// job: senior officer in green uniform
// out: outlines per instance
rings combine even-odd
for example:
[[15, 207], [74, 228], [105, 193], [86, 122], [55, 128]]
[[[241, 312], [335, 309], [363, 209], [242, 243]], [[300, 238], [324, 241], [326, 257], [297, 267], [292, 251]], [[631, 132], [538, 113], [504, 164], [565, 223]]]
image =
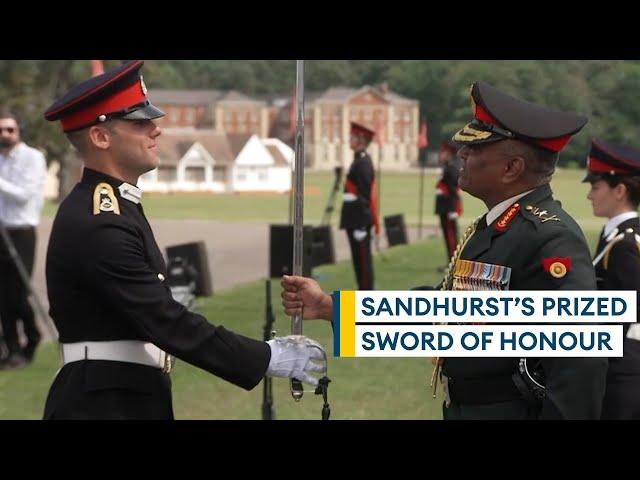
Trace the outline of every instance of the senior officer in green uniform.
[[[591, 202], [595, 216], [608, 218], [598, 242], [593, 262], [599, 290], [640, 290], [640, 222], [637, 209], [640, 204], [640, 150], [631, 146], [616, 144], [592, 138], [591, 150], [588, 156], [587, 173], [583, 181], [592, 184], [587, 197]], [[640, 419], [640, 324], [623, 324], [623, 357], [610, 358], [602, 410], [602, 419]]]
[[[457, 248], [443, 283], [445, 289], [578, 290], [596, 290], [596, 282], [588, 247], [580, 228], [553, 198], [549, 184], [561, 149], [588, 121], [584, 116], [556, 111], [509, 96], [481, 81], [471, 86], [474, 120], [452, 137], [461, 147], [458, 153], [461, 163], [459, 187], [486, 203], [488, 211], [466, 231]], [[444, 419], [599, 419], [604, 389], [607, 361], [601, 358], [545, 358], [538, 362], [529, 359], [526, 363], [531, 376], [520, 373], [521, 360], [516, 358], [447, 358], [442, 364], [442, 378], [445, 389]], [[303, 305], [305, 317], [331, 319], [332, 299], [310, 280], [299, 277], [284, 277], [282, 297], [286, 313], [298, 312]], [[475, 264], [486, 264], [484, 269], [467, 269]], [[471, 277], [478, 270], [490, 274]], [[538, 394], [545, 396], [542, 401], [535, 400]], [[510, 280], [497, 283], [494, 278]]]
[[63, 365], [50, 388], [44, 412], [44, 419], [173, 419], [170, 373], [173, 355], [249, 391], [266, 375], [297, 378], [313, 385], [318, 381], [307, 372], [324, 371], [324, 353], [320, 345], [305, 337], [281, 337], [265, 342], [251, 339], [210, 323], [202, 316], [188, 310], [173, 298], [166, 282], [166, 265], [143, 210], [141, 190], [135, 186], [139, 176], [157, 167], [157, 139], [162, 132], [153, 120], [165, 115], [146, 99], [146, 87], [139, 72], [143, 61], [132, 61], [77, 85], [47, 110], [45, 119], [61, 122], [63, 130], [84, 161], [84, 172], [81, 180], [60, 206], [53, 224], [46, 260], [46, 273], [51, 316], [58, 330]]

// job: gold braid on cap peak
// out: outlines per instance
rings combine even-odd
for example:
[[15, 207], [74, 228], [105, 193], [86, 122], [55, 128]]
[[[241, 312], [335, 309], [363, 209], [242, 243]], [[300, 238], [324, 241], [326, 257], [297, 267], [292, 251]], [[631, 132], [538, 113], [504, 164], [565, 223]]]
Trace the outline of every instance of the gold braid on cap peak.
[[468, 142], [476, 140], [482, 140], [487, 138], [491, 136], [492, 132], [488, 131], [478, 130], [470, 126], [470, 124], [466, 124], [464, 128], [456, 133], [453, 138], [454, 141]]

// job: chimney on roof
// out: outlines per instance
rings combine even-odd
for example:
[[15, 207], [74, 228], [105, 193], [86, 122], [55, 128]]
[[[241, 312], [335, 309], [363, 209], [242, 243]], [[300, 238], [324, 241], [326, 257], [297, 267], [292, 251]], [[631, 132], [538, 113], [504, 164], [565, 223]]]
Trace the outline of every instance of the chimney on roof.
[[380, 92], [384, 95], [387, 95], [389, 91], [389, 89], [388, 82], [385, 81], [381, 83], [378, 88]]

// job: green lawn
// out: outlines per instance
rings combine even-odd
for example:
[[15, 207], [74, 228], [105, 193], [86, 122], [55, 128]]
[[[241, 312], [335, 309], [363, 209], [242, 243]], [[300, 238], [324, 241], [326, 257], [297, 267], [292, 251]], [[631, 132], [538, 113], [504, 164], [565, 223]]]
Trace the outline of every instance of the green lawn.
[[[149, 194], [144, 197], [144, 206], [147, 216], [152, 219], [168, 218], [172, 219], [189, 218], [211, 219], [229, 221], [247, 221], [288, 222], [289, 194]], [[381, 215], [403, 213], [408, 224], [417, 224], [419, 217], [419, 173], [410, 174], [400, 174], [384, 173], [381, 183]], [[579, 183], [585, 172], [578, 170], [563, 170], [557, 172], [552, 183], [556, 198], [562, 202], [568, 212], [577, 218], [585, 220], [585, 225], [601, 225], [602, 221], [592, 218], [590, 203], [585, 199], [589, 184]], [[333, 173], [314, 173], [305, 174], [305, 220], [311, 223], [318, 223], [324, 212], [333, 182]], [[438, 219], [433, 215], [434, 205], [434, 187], [438, 177], [434, 174], [425, 174], [424, 189], [423, 222], [427, 224], [436, 225]], [[463, 192], [464, 219], [471, 220], [484, 211], [484, 205], [476, 199]], [[43, 211], [44, 216], [51, 216], [55, 213], [56, 205], [48, 202]], [[338, 219], [341, 199], [338, 194], [332, 219], [335, 223]]]
[[[440, 400], [432, 400], [426, 383], [432, 367], [430, 359], [335, 359], [331, 357], [329, 363], [329, 377], [333, 380], [328, 391], [333, 419], [417, 419], [440, 418]], [[172, 377], [174, 384], [174, 404], [176, 419], [259, 419], [262, 394], [262, 384], [249, 393], [183, 362], [178, 361]], [[59, 364], [57, 352], [53, 344], [47, 344], [40, 349], [33, 364], [25, 370], [0, 372], [0, 419], [35, 419], [40, 418], [48, 389]], [[434, 284], [441, 278], [434, 268], [441, 263], [443, 246], [439, 237], [422, 242], [393, 248], [374, 258], [378, 289], [405, 289], [418, 284]], [[258, 338], [262, 336], [264, 301], [264, 281], [251, 283], [217, 294], [213, 297], [201, 300], [199, 310], [214, 323], [220, 323], [240, 333]], [[320, 396], [307, 394], [300, 403], [293, 402], [288, 391], [288, 381], [277, 378], [274, 382], [275, 411], [278, 419], [319, 419], [322, 405]], [[351, 264], [344, 262], [340, 264], [318, 268], [314, 272], [326, 290], [355, 288]], [[305, 333], [332, 349], [330, 324], [323, 321], [305, 322]], [[279, 302], [279, 284], [273, 279], [272, 291], [276, 317], [276, 328], [280, 334], [288, 334], [291, 322], [285, 317]], [[432, 250], [438, 254], [428, 255]]]
[[[330, 386], [330, 401], [333, 419], [440, 419], [440, 399], [433, 400], [427, 382], [432, 370], [430, 360], [419, 358], [394, 359], [390, 358], [329, 358], [329, 376], [333, 381]], [[178, 361], [173, 374], [175, 416], [179, 419], [260, 419], [262, 384], [249, 393], [185, 363]], [[33, 364], [24, 370], [0, 372], [0, 419], [40, 419], [48, 389], [59, 364], [58, 354], [54, 345], [50, 343], [40, 347]], [[440, 279], [434, 268], [441, 263], [442, 251], [441, 238], [436, 238], [384, 251], [384, 257], [378, 255], [374, 258], [378, 289], [405, 289], [421, 284], [436, 284]], [[262, 336], [264, 282], [252, 282], [201, 300], [198, 310], [214, 323], [221, 323], [237, 332], [257, 338]], [[287, 380], [278, 379], [274, 381], [275, 410], [278, 419], [319, 419], [322, 404], [319, 396], [307, 394], [299, 404], [290, 399]], [[351, 266], [347, 261], [336, 265], [317, 268], [314, 272], [325, 290], [355, 288]], [[322, 321], [305, 322], [305, 333], [318, 340], [328, 348], [333, 348], [329, 323]], [[272, 293], [276, 317], [276, 328], [282, 335], [289, 332], [289, 319], [285, 317], [279, 302], [279, 285], [272, 280]], [[589, 242], [593, 248], [598, 231], [594, 229], [587, 231]]]
[[[440, 419], [440, 398], [432, 400], [428, 382], [432, 369], [430, 360], [417, 358], [399, 359], [338, 359], [330, 358], [329, 375], [332, 380], [329, 395], [333, 419]], [[175, 414], [177, 419], [260, 419], [262, 384], [249, 393], [179, 360], [173, 373]], [[209, 218], [233, 220], [283, 220], [281, 213], [287, 211], [287, 196], [151, 196], [145, 200], [145, 207], [151, 218]], [[46, 344], [39, 350], [34, 363], [23, 371], [0, 372], [0, 419], [37, 419], [41, 417], [46, 394], [59, 364], [57, 352], [53, 344]], [[442, 263], [443, 247], [441, 237], [436, 237], [407, 246], [397, 247], [375, 256], [376, 288], [381, 289], [406, 289], [419, 284], [434, 284], [441, 279], [434, 269]], [[252, 282], [201, 300], [198, 310], [214, 323], [221, 323], [237, 332], [257, 338], [262, 336], [264, 300], [264, 282]], [[582, 173], [575, 171], [558, 172], [553, 184], [556, 194], [569, 212], [579, 218], [592, 250], [603, 221], [592, 218], [590, 206], [585, 198], [587, 187], [579, 182]], [[406, 175], [386, 175], [383, 186], [384, 213], [404, 212], [410, 223], [417, 221], [417, 179]], [[307, 394], [300, 403], [295, 403], [288, 393], [288, 380], [274, 380], [275, 412], [278, 419], [319, 419], [322, 403], [319, 396]], [[318, 268], [314, 272], [326, 290], [355, 288], [350, 261]], [[331, 179], [330, 175], [312, 174], [307, 179], [307, 184], [324, 188], [322, 195], [309, 195], [306, 205], [307, 214], [319, 218], [325, 204]], [[305, 333], [332, 349], [331, 331], [328, 322], [313, 321], [305, 323]], [[279, 301], [279, 286], [272, 280], [277, 329], [281, 335], [289, 332], [289, 319], [284, 316]], [[465, 228], [469, 220], [483, 211], [480, 202], [467, 196], [461, 228]], [[429, 213], [432, 208], [432, 196], [425, 202]], [[431, 175], [424, 184], [433, 185], [436, 179]], [[50, 205], [46, 208], [50, 214], [54, 209]], [[429, 216], [430, 223], [435, 223], [435, 217]]]

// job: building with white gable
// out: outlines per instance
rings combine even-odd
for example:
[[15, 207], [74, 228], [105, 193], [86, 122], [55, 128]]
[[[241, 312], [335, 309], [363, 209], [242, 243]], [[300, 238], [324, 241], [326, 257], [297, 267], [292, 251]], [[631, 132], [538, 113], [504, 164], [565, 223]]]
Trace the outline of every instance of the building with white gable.
[[144, 191], [155, 192], [214, 192], [218, 193], [247, 192], [288, 192], [291, 187], [291, 168], [294, 152], [288, 145], [278, 139], [261, 139], [255, 134], [227, 134], [214, 130], [184, 128], [168, 129], [157, 139], [159, 162], [158, 168], [140, 177], [138, 184]]
[[260, 139], [255, 134], [250, 137], [233, 162], [231, 178], [231, 192], [261, 192], [265, 191], [286, 192], [291, 189], [291, 169], [294, 153], [290, 147], [278, 139]]

